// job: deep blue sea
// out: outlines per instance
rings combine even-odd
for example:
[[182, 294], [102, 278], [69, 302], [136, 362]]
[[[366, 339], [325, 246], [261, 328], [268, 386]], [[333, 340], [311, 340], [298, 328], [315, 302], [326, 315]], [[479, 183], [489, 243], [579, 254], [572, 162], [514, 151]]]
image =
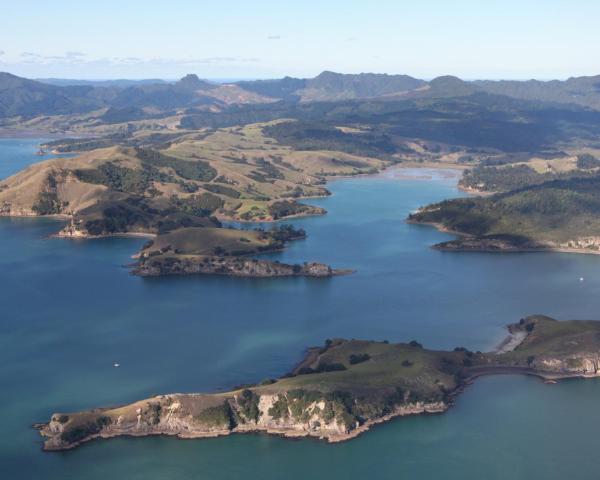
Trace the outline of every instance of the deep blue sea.
[[[69, 452], [42, 453], [40, 437], [30, 424], [47, 420], [52, 413], [118, 404], [160, 393], [213, 391], [284, 374], [302, 357], [305, 347], [336, 337], [419, 341], [429, 347], [491, 349], [504, 337], [504, 326], [532, 313], [544, 313], [560, 319], [600, 319], [600, 256], [545, 253], [499, 254], [438, 252], [428, 247], [451, 237], [430, 227], [405, 224], [406, 214], [424, 204], [459, 195], [455, 179], [438, 172], [423, 172], [431, 178], [400, 178], [392, 173], [330, 182], [331, 198], [310, 201], [329, 210], [326, 216], [293, 220], [294, 225], [306, 228], [308, 239], [291, 244], [288, 250], [271, 257], [290, 262], [315, 260], [358, 270], [354, 275], [329, 279], [274, 279], [258, 280], [206, 277], [138, 279], [123, 266], [145, 240], [122, 238], [74, 241], [49, 237], [62, 223], [45, 219], [0, 219], [0, 477], [8, 479], [260, 479], [353, 478], [390, 479], [600, 479], [597, 439], [600, 428], [600, 380], [586, 380], [546, 385], [535, 379], [510, 376], [480, 379], [463, 394], [447, 414], [394, 420], [346, 443], [330, 445], [314, 440], [292, 440], [262, 435], [233, 436], [207, 440], [179, 440], [172, 438], [124, 438], [96, 441]], [[0, 177], [5, 177], [36, 161], [37, 140], [0, 139]]]

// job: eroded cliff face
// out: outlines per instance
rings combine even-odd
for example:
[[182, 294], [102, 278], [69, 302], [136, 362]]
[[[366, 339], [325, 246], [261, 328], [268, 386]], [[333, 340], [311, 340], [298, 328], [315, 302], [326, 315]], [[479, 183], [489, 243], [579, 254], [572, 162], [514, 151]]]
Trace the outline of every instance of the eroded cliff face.
[[30, 217], [38, 216], [38, 214], [30, 208], [26, 207], [15, 206], [11, 201], [5, 201], [0, 204], [0, 216], [5, 216], [9, 217], [12, 216], [17, 217], [32, 216]]
[[447, 405], [442, 401], [428, 403], [420, 402], [399, 404], [388, 410], [373, 411], [371, 417], [359, 419], [349, 413], [347, 406], [339, 399], [326, 396], [318, 392], [291, 392], [258, 394], [248, 389], [228, 395], [207, 395], [181, 394], [160, 396], [115, 409], [105, 409], [73, 414], [54, 414], [49, 423], [39, 426], [41, 434], [45, 437], [44, 449], [49, 451], [70, 449], [95, 438], [107, 438], [125, 435], [131, 436], [172, 435], [181, 438], [207, 438], [235, 433], [262, 432], [290, 437], [310, 436], [334, 442], [350, 439], [367, 430], [373, 425], [397, 416], [439, 412], [446, 410]]
[[513, 351], [499, 351], [495, 357], [486, 356], [488, 362], [499, 363], [507, 367], [527, 368], [537, 375], [544, 378], [579, 377], [600, 377], [600, 349], [598, 343], [600, 336], [599, 323], [594, 321], [570, 322], [558, 322], [548, 317], [538, 315], [525, 318], [519, 322], [508, 326], [513, 339], [517, 339], [513, 346]]
[[580, 250], [592, 252], [600, 252], [600, 236], [587, 236], [585, 237], [580, 237], [564, 242], [556, 244], [556, 248], [563, 249], [567, 249]]
[[568, 357], [542, 357], [534, 359], [531, 363], [532, 367], [545, 372], [554, 372], [560, 375], [588, 377], [600, 377], [600, 354], [590, 352], [576, 355], [572, 355]]
[[296, 265], [292, 265], [240, 256], [206, 256], [184, 255], [173, 255], [142, 258], [134, 269], [132, 273], [142, 276], [211, 274], [227, 275], [241, 277], [278, 277], [295, 276], [328, 277], [352, 272], [345, 270], [336, 270], [327, 265], [315, 262]]
[[90, 238], [91, 236], [87, 231], [82, 225], [75, 222], [72, 217], [68, 224], [56, 234], [57, 237], [72, 238]]

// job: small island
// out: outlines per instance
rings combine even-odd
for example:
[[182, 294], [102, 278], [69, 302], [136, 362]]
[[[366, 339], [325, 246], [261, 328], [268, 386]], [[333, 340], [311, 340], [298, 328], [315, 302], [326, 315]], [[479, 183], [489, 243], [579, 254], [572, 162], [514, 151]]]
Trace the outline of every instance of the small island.
[[374, 425], [400, 416], [445, 412], [470, 381], [482, 375], [503, 374], [527, 374], [554, 381], [565, 378], [600, 376], [600, 321], [558, 321], [542, 315], [534, 315], [508, 326], [510, 335], [494, 353], [472, 352], [462, 346], [450, 351], [427, 350], [417, 342], [391, 344], [386, 341], [371, 341], [335, 339], [326, 341], [324, 346], [309, 349], [304, 359], [289, 373], [278, 379], [265, 380], [258, 385], [241, 387], [228, 392], [209, 394], [172, 394], [160, 395], [123, 406], [97, 409], [76, 413], [54, 413], [48, 423], [36, 425], [45, 440], [43, 448], [47, 451], [67, 450], [94, 439], [121, 436], [171, 435], [181, 438], [206, 438], [235, 433], [262, 432], [290, 437], [315, 437], [331, 442], [348, 440], [366, 431]]
[[136, 256], [138, 261], [133, 267], [132, 273], [141, 276], [187, 275], [196, 274], [228, 275], [238, 277], [281, 277], [294, 276], [327, 277], [352, 273], [352, 270], [334, 269], [327, 265], [315, 262], [291, 265], [274, 261], [252, 258], [251, 255], [282, 250], [288, 241], [304, 239], [307, 235], [303, 229], [296, 229], [290, 225], [283, 225], [267, 230], [242, 230], [231, 228], [192, 227], [179, 229], [160, 235], [146, 243], [142, 249]]

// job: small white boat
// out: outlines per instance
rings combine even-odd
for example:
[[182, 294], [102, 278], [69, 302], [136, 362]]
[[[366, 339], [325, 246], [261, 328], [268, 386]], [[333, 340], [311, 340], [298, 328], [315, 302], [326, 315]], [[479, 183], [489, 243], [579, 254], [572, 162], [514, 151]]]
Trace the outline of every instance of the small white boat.
[[118, 368], [116, 367], [120, 367], [120, 364], [119, 363], [115, 363], [114, 362], [113, 367]]

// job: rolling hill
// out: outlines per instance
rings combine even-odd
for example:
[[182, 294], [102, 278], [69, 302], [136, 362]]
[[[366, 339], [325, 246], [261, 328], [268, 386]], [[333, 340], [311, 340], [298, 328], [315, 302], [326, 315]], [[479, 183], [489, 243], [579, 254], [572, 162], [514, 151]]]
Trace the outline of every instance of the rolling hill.
[[[100, 82], [57, 79], [38, 81], [25, 79], [6, 73], [0, 73], [0, 118], [21, 116], [29, 118], [44, 115], [78, 114], [104, 108], [122, 109], [133, 108], [143, 111], [146, 118], [177, 109], [198, 109], [211, 112], [228, 110], [228, 106], [281, 103], [288, 104], [378, 99], [384, 101], [461, 97], [485, 93], [498, 97], [558, 105], [575, 105], [596, 110], [600, 109], [600, 76], [573, 78], [563, 81], [481, 81], [467, 82], [452, 76], [444, 76], [426, 81], [403, 75], [376, 74], [372, 73], [346, 74], [325, 71], [313, 78], [299, 78], [285, 77], [281, 79], [246, 81], [224, 84], [216, 84], [200, 79], [192, 73], [175, 82], [145, 80], [139, 81], [104, 81]], [[269, 120], [273, 116], [254, 120]]]

